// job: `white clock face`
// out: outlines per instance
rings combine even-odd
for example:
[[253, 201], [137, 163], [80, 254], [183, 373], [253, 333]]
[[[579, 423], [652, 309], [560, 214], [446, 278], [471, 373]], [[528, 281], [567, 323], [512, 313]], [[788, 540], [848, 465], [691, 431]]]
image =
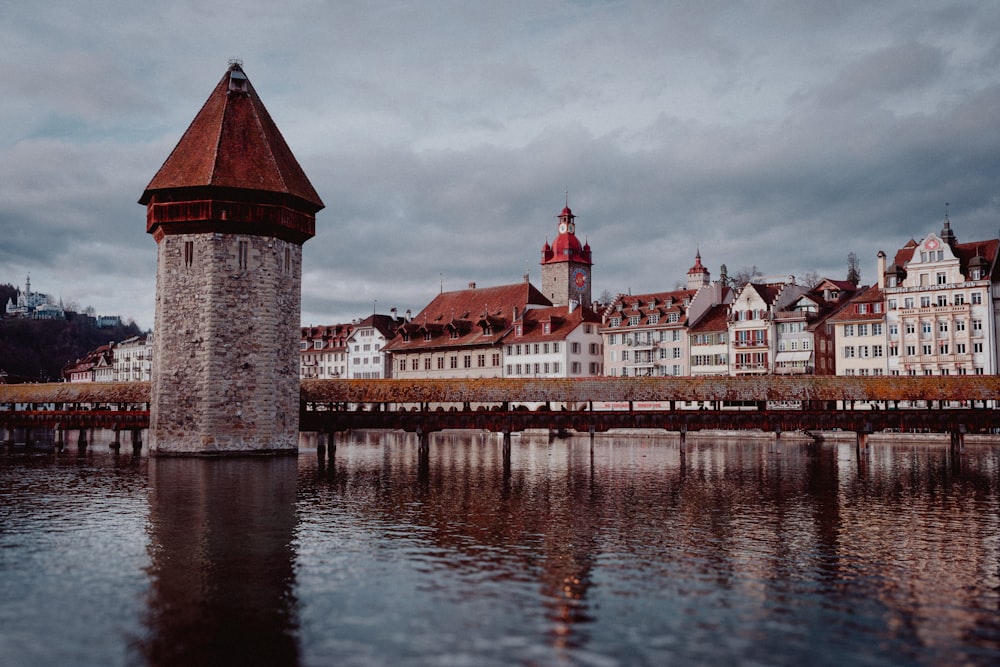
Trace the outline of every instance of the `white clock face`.
[[559, 228], [559, 232], [562, 233], [566, 233], [567, 231], [567, 224], [565, 223], [560, 223]]
[[573, 223], [569, 223], [568, 228], [568, 232], [572, 234], [575, 233], [575, 224]]

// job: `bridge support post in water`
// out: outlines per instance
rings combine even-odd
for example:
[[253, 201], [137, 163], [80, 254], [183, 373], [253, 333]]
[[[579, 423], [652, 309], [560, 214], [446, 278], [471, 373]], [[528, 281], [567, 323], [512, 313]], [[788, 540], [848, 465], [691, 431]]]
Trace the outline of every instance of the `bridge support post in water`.
[[679, 428], [680, 445], [679, 445], [682, 455], [686, 447], [687, 425], [685, 424]]
[[61, 452], [64, 447], [64, 441], [65, 433], [64, 429], [57, 425], [55, 429], [55, 448], [57, 452]]
[[120, 432], [120, 428], [116, 427], [115, 430], [114, 440], [109, 444], [109, 448], [117, 454], [120, 450], [121, 445]]
[[87, 432], [85, 428], [81, 428], [79, 431], [77, 446], [78, 452], [79, 455], [83, 455], [86, 451], [88, 445]]
[[857, 441], [856, 448], [859, 454], [862, 452], [867, 452], [868, 442], [869, 437], [872, 431], [871, 423], [866, 422], [862, 430], [857, 433]]
[[133, 456], [139, 456], [142, 448], [142, 442], [141, 429], [133, 428], [131, 431], [131, 443]]
[[951, 450], [953, 454], [959, 454], [964, 453], [965, 445], [965, 437], [967, 430], [966, 426], [963, 424], [959, 424], [957, 429], [950, 432], [950, 436]]
[[418, 440], [418, 449], [426, 453], [429, 449], [429, 433], [424, 432], [422, 428], [418, 427], [416, 431], [417, 436]]

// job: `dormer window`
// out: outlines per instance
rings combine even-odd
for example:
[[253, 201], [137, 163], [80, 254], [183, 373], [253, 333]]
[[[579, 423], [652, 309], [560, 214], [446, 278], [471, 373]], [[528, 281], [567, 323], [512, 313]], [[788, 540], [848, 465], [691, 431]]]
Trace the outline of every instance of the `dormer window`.
[[230, 71], [229, 92], [234, 93], [248, 93], [247, 82], [247, 76], [239, 69], [235, 68]]
[[545, 322], [542, 324], [543, 334], [547, 335], [551, 333], [551, 323], [549, 322]]
[[522, 336], [523, 334], [523, 324], [516, 324], [515, 327], [515, 335], [518, 336]]
[[981, 272], [979, 268], [975, 268], [970, 270], [970, 280], [981, 280]]
[[638, 301], [632, 303], [632, 310], [634, 311], [638, 311], [639, 307], [639, 305]]
[[671, 323], [677, 323], [679, 320], [679, 314], [675, 312], [674, 313], [670, 313], [668, 316], [668, 322]]
[[451, 329], [450, 334], [450, 338], [454, 340], [454, 339], [458, 339], [460, 336], [459, 330], [455, 329]]
[[313, 349], [318, 350], [324, 349], [323, 348], [323, 342], [320, 340], [316, 340], [318, 341], [314, 341], [313, 348]]
[[431, 341], [432, 339], [432, 335], [430, 331], [425, 331], [424, 334], [424, 341]]
[[648, 301], [647, 309], [654, 309], [656, 304], [655, 299]]
[[649, 324], [657, 324], [659, 319], [659, 314], [654, 313], [649, 316]]
[[620, 317], [614, 317], [610, 319], [610, 326], [613, 327], [620, 327], [621, 325], [621, 321], [622, 321]]
[[630, 316], [628, 325], [633, 326], [638, 326], [640, 322], [641, 317], [637, 315]]

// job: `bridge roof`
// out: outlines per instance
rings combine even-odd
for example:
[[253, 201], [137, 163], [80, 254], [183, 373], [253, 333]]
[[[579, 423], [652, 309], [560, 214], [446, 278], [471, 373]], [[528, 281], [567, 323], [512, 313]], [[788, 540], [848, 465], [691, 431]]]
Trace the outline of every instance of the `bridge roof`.
[[651, 401], [711, 401], [812, 400], [823, 401], [852, 400], [1000, 400], [1000, 376], [982, 376], [846, 377], [842, 376], [804, 377], [772, 376], [712, 377], [621, 378], [613, 377], [561, 379], [495, 378], [419, 380], [303, 380], [301, 384], [301, 400], [317, 402], [397, 403], [440, 402]]
[[[748, 401], [927, 400], [1000, 400], [1000, 376], [964, 376], [849, 377], [839, 376], [807, 377], [770, 376], [647, 378], [615, 378], [611, 377], [566, 379], [490, 378], [423, 380], [302, 380], [300, 399], [309, 402], [392, 403], [446, 402], [647, 401]], [[150, 382], [127, 383], [60, 383], [0, 385], [0, 405], [10, 403], [146, 403], [150, 401]]]

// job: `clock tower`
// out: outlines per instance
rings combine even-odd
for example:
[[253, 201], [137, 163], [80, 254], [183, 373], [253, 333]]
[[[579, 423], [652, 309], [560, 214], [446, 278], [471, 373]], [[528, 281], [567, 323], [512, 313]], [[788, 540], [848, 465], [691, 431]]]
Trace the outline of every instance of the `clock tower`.
[[542, 293], [556, 305], [568, 305], [572, 302], [589, 307], [592, 303], [591, 290], [591, 271], [592, 267], [591, 250], [589, 243], [581, 244], [576, 234], [575, 216], [568, 206], [568, 202], [558, 217], [558, 233], [551, 246], [547, 241], [542, 249]]

